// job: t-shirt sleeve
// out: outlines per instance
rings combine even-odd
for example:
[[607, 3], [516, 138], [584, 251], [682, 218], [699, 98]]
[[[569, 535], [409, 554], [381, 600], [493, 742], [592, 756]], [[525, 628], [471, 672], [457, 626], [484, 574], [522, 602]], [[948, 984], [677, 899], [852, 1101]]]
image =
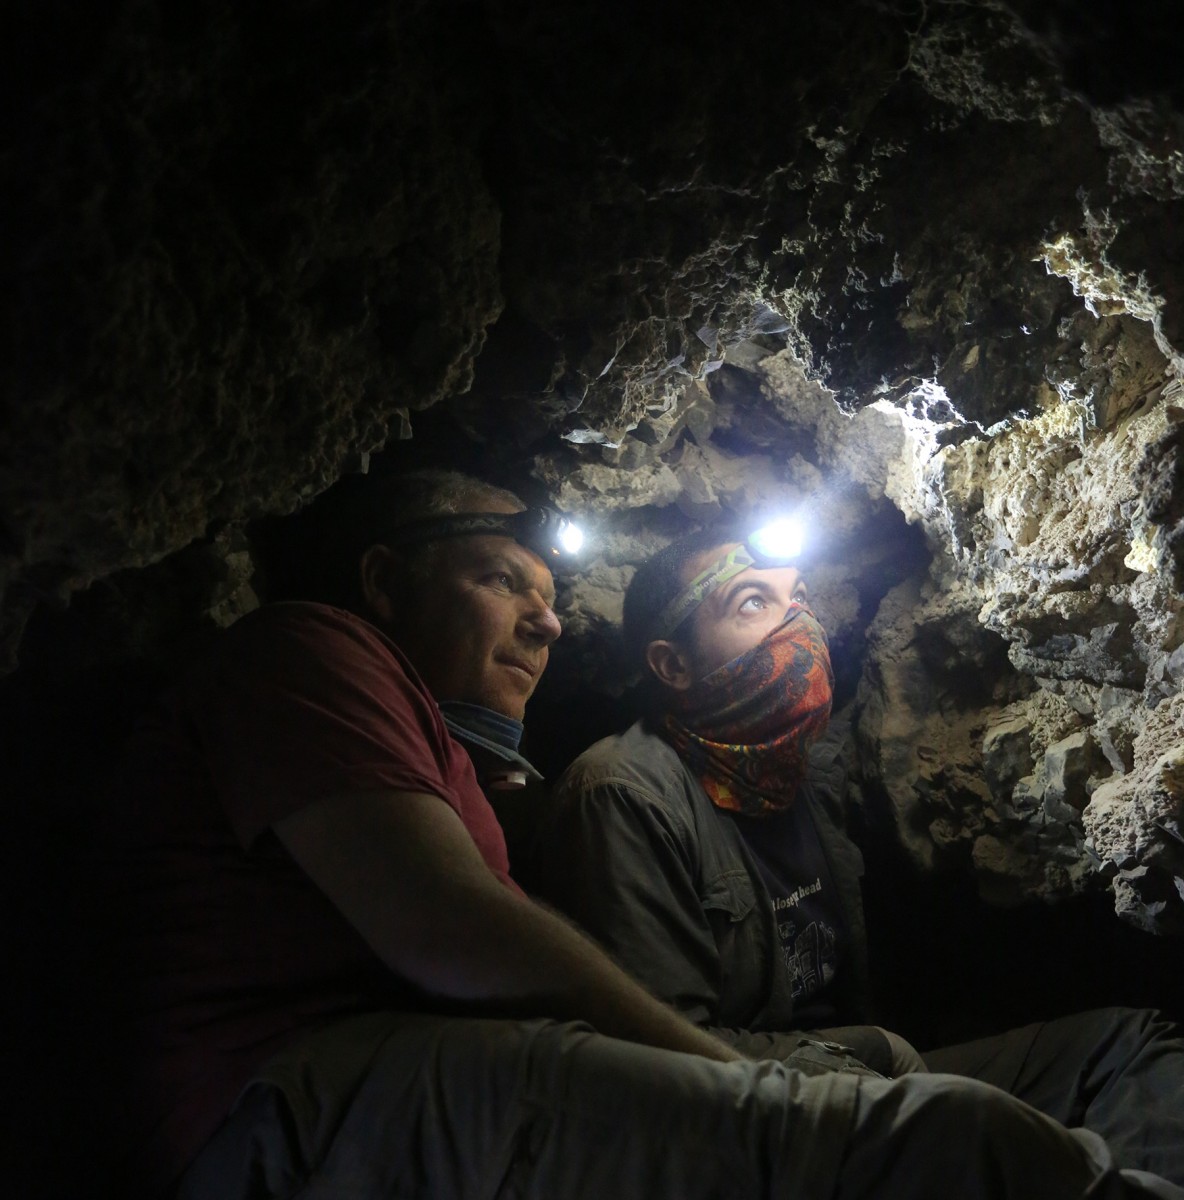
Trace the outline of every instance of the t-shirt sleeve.
[[220, 650], [190, 686], [186, 707], [215, 790], [238, 839], [246, 847], [275, 822], [317, 800], [346, 793], [387, 789], [438, 795], [464, 816], [456, 785], [458, 748], [451, 743], [438, 711], [395, 647], [373, 627], [341, 610], [309, 605], [281, 605], [252, 614], [230, 630]]

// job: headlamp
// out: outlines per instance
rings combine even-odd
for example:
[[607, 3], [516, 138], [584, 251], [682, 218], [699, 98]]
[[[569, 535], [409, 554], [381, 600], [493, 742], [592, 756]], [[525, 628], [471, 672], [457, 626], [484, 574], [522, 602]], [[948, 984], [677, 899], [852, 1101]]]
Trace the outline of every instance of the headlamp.
[[748, 568], [767, 569], [792, 565], [801, 555], [804, 543], [804, 532], [801, 522], [791, 516], [773, 520], [753, 531], [745, 540], [699, 574], [664, 607], [655, 622], [649, 640], [668, 638], [701, 603], [709, 595], [725, 583]]
[[804, 531], [801, 521], [792, 517], [781, 517], [771, 521], [751, 533], [745, 543], [754, 558], [754, 565], [761, 567], [790, 565], [801, 556], [804, 543]]
[[551, 507], [537, 506], [514, 513], [464, 513], [424, 519], [396, 529], [385, 540], [393, 548], [411, 546], [460, 536], [475, 535], [507, 536], [530, 549], [548, 564], [569, 563], [576, 558], [585, 541], [582, 530], [565, 515]]

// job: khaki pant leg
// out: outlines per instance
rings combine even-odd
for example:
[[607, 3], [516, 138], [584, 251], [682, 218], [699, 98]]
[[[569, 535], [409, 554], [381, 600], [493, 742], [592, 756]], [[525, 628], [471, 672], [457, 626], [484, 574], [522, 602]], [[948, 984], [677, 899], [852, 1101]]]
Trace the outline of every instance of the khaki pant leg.
[[808, 1078], [775, 1062], [722, 1064], [605, 1038], [580, 1025], [540, 1021], [471, 1020], [384, 1014], [339, 1023], [279, 1056], [245, 1093], [232, 1115], [188, 1171], [179, 1194], [181, 1200], [378, 1200], [384, 1198], [435, 1200], [751, 1200], [826, 1200], [831, 1195], [853, 1114], [858, 1080], [845, 1074]]
[[1069, 1127], [1081, 1126], [1103, 1136], [1120, 1166], [1153, 1171], [1184, 1187], [1184, 1033], [1151, 1010], [1106, 1007], [1019, 1028], [995, 1036], [934, 1051], [923, 1056], [930, 1070], [959, 1074], [996, 1085]]
[[342, 1022], [310, 1037], [272, 1062], [188, 1171], [179, 1200], [750, 1200], [1117, 1200], [1148, 1195], [1184, 1200], [1178, 1189], [1148, 1190], [1108, 1169], [1105, 1146], [1087, 1134], [1070, 1132], [996, 1089], [961, 1078], [919, 1075], [893, 1081], [841, 1073], [809, 1078], [774, 1061], [721, 1064], [605, 1038], [580, 1025], [378, 1014]]
[[1117, 1169], [1102, 1138], [1085, 1130], [1070, 1130], [998, 1089], [957, 1075], [918, 1074], [891, 1081], [861, 1080], [856, 1118], [834, 1200], [947, 1200], [1003, 1200], [1008, 1197], [1047, 1200], [1076, 1196], [1097, 1200], [1134, 1200], [1138, 1197], [1184, 1200], [1184, 1191], [1158, 1177]]

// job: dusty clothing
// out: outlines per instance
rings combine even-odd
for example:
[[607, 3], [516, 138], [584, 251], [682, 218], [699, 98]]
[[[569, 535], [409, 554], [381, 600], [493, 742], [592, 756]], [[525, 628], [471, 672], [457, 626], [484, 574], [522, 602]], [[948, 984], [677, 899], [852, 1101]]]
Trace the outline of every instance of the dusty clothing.
[[[621, 735], [602, 740], [579, 758], [560, 781], [536, 846], [539, 887], [544, 896], [574, 917], [654, 991], [700, 1024], [733, 1026], [725, 1035], [747, 1053], [783, 1056], [787, 1044], [775, 1031], [817, 1027], [820, 1018], [842, 1025], [867, 1019], [852, 979], [862, 983], [864, 929], [859, 891], [860, 857], [842, 833], [841, 776], [832, 758], [812, 760], [811, 785], [802, 789], [846, 912], [853, 960], [840, 965], [834, 988], [825, 989], [834, 1006], [832, 1013], [796, 1010], [790, 1000], [776, 911], [751, 849], [753, 817], [740, 835], [736, 815], [716, 808], [670, 746], [640, 722]], [[1082, 1125], [1108, 1138], [1119, 1162], [1184, 1183], [1184, 1042], [1178, 1030], [1145, 1011], [1110, 1008], [1063, 1018], [924, 1055], [929, 1069], [990, 1082], [1068, 1125]], [[842, 1038], [862, 1054], [868, 1044], [864, 1032], [848, 1028]], [[819, 786], [819, 773], [829, 762], [832, 787]], [[809, 888], [816, 874], [813, 864], [801, 880]], [[775, 836], [780, 818], [765, 827]]]
[[793, 960], [783, 950], [779, 915], [770, 902], [761, 863], [747, 845], [747, 825], [768, 818], [748, 818], [717, 808], [672, 747], [639, 721], [624, 733], [599, 742], [581, 756], [563, 777], [543, 819], [536, 847], [535, 874], [540, 893], [589, 931], [626, 969], [695, 1022], [712, 1028], [748, 1054], [778, 1048], [776, 1036], [783, 1031], [861, 1022], [866, 1019], [866, 939], [860, 892], [863, 858], [844, 832], [839, 807], [844, 775], [833, 740], [816, 744], [809, 774], [790, 813], [771, 818], [776, 822], [805, 820], [813, 828], [846, 933], [847, 955], [824, 998], [803, 1016], [795, 1010]]
[[928, 1200], [943, 1194], [966, 1200], [1068, 1199], [1115, 1200], [1145, 1196], [1184, 1200], [1184, 1192], [1165, 1183], [1112, 1170], [1104, 1143], [1084, 1131], [1070, 1132], [993, 1088], [948, 1076], [914, 1076], [892, 1082], [844, 1074], [807, 1078], [773, 1061], [721, 1064], [602, 1037], [583, 1025], [378, 1014], [348, 1020], [309, 1036], [269, 1064], [186, 1176], [177, 1200], [407, 1200], [720, 1200]]
[[107, 924], [120, 935], [112, 950], [112, 976], [118, 980], [123, 1056], [137, 1071], [112, 1098], [136, 1173], [156, 1179], [174, 1178], [213, 1131], [257, 1068], [301, 1033], [336, 1016], [373, 1007], [417, 1007], [422, 1000], [384, 967], [357, 933], [289, 857], [270, 830], [271, 823], [311, 802], [346, 793], [388, 789], [437, 795], [458, 813], [491, 870], [511, 887], [503, 836], [463, 749], [448, 735], [437, 707], [400, 651], [374, 627], [350, 614], [318, 604], [272, 605], [248, 616], [222, 636], [215, 652], [184, 680], [144, 731], [132, 755], [131, 783], [108, 868], [117, 903]]

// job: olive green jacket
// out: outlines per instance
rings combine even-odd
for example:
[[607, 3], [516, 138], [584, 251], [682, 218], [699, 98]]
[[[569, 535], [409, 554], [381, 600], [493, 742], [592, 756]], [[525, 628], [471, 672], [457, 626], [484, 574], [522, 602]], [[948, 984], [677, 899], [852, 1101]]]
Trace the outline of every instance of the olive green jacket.
[[[604, 739], [582, 754], [560, 779], [535, 843], [532, 877], [540, 895], [583, 927], [634, 977], [697, 1024], [713, 1030], [748, 1055], [780, 1057], [784, 1049], [776, 1035], [795, 1030], [790, 972], [781, 953], [775, 912], [755, 860], [729, 814], [716, 808], [669, 744], [640, 721], [623, 733]], [[795, 801], [807, 806], [836, 885], [848, 933], [846, 960], [833, 987], [839, 1024], [864, 1023], [867, 981], [866, 936], [860, 891], [863, 857], [844, 832], [842, 801], [846, 780], [837, 738], [828, 738], [814, 748], [808, 778]]]

